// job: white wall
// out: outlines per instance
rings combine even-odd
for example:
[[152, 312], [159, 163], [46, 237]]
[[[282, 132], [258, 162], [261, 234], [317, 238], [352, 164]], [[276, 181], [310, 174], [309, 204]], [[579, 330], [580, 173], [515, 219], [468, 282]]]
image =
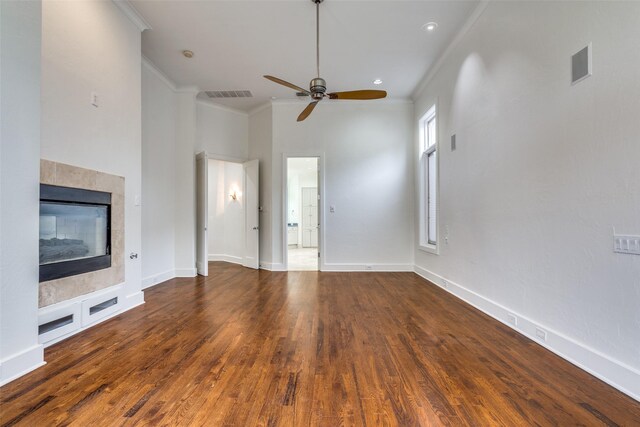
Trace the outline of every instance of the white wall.
[[[509, 311], [520, 316], [517, 329], [535, 338], [535, 325], [548, 329], [549, 336], [545, 345], [637, 397], [640, 391], [640, 256], [613, 254], [613, 227], [618, 233], [640, 234], [640, 122], [637, 115], [640, 110], [640, 53], [638, 49], [640, 4], [616, 2], [491, 2], [475, 24], [451, 53], [416, 100], [414, 123], [434, 102], [438, 105], [440, 180], [439, 232], [442, 237], [449, 228], [449, 244], [441, 244], [440, 255], [432, 255], [416, 249], [415, 257], [419, 272], [441, 284], [449, 280], [449, 289], [506, 322]], [[593, 45], [593, 76], [574, 86], [570, 84], [570, 56], [592, 41]], [[449, 137], [457, 133], [457, 151], [449, 151]], [[412, 156], [417, 162], [417, 145]]]
[[[208, 198], [208, 253], [210, 261], [224, 261], [242, 263], [242, 258], [244, 254], [244, 218], [244, 209], [243, 188], [244, 170], [242, 164], [210, 159], [208, 175], [209, 182], [208, 187], [209, 191]], [[238, 198], [234, 201], [230, 196], [234, 190]]]
[[43, 364], [43, 348], [38, 343], [38, 257], [40, 124], [41, 5], [40, 1], [24, 2], [2, 2], [0, 4], [0, 240], [0, 385]]
[[248, 145], [249, 117], [246, 113], [229, 109], [206, 101], [197, 100], [197, 121], [196, 152], [206, 151], [210, 156], [240, 160], [246, 160], [248, 155]]
[[[141, 32], [118, 8], [113, 2], [67, 2], [47, 1], [42, 4], [42, 87], [41, 158], [118, 175], [125, 177], [125, 254], [141, 252], [141, 208], [134, 203], [136, 197], [141, 196]], [[140, 258], [132, 260], [125, 256], [125, 278], [124, 289], [130, 304], [142, 303]], [[94, 90], [98, 95], [99, 107], [91, 106], [91, 94]]]
[[177, 93], [176, 149], [175, 161], [174, 165], [176, 178], [175, 183], [176, 188], [174, 212], [175, 218], [175, 258], [176, 276], [192, 277], [196, 275], [195, 262], [196, 246], [195, 234], [196, 230], [195, 213], [195, 153], [196, 117], [196, 109], [195, 92], [186, 91]]
[[170, 84], [145, 60], [142, 67], [142, 232], [142, 275], [143, 287], [156, 284], [174, 276], [175, 264], [175, 202], [176, 196], [175, 179], [176, 130], [177, 112], [177, 96]]
[[[282, 198], [283, 154], [310, 156], [321, 154], [324, 164], [324, 175], [320, 184], [324, 198], [321, 203], [325, 218], [324, 228], [321, 232], [322, 270], [365, 270], [366, 266], [371, 266], [373, 270], [408, 270], [413, 268], [413, 251], [411, 247], [413, 240], [413, 135], [412, 128], [413, 106], [410, 102], [380, 101], [325, 102], [316, 108], [312, 116], [303, 122], [296, 122], [296, 118], [304, 107], [304, 103], [274, 102], [273, 108], [272, 201], [271, 211], [273, 242], [271, 259], [262, 258], [283, 269], [283, 202]], [[329, 206], [335, 206], [335, 213], [329, 213]]]
[[272, 214], [271, 210], [272, 202], [272, 187], [271, 183], [272, 175], [273, 124], [272, 121], [273, 113], [271, 104], [252, 113], [249, 118], [249, 159], [259, 159], [259, 205], [261, 209], [259, 216], [259, 253], [260, 265], [265, 268], [272, 268], [272, 247], [273, 247], [271, 222]]

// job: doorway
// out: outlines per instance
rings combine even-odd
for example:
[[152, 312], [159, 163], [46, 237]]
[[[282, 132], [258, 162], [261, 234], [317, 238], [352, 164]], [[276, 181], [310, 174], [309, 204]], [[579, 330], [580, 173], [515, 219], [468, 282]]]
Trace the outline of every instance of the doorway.
[[233, 160], [211, 159], [205, 151], [196, 155], [196, 268], [198, 275], [208, 276], [208, 262], [216, 260], [237, 263], [253, 269], [259, 269], [259, 237], [258, 214], [259, 164], [257, 159], [243, 162]]
[[286, 223], [287, 271], [319, 271], [319, 161], [318, 157], [291, 157], [287, 159], [287, 198], [286, 202], [287, 208]]

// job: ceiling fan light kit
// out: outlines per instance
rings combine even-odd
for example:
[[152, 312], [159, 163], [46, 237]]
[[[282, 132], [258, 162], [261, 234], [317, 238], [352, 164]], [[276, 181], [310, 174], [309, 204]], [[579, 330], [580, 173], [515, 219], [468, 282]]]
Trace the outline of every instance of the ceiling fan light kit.
[[320, 64], [319, 41], [320, 37], [319, 32], [320, 27], [319, 22], [319, 5], [325, 0], [311, 0], [316, 6], [316, 49], [317, 71], [317, 76], [310, 81], [309, 91], [281, 79], [266, 74], [264, 77], [274, 82], [290, 88], [296, 91], [298, 96], [310, 96], [313, 100], [302, 112], [298, 117], [297, 121], [303, 121], [309, 116], [317, 104], [319, 102], [326, 97], [330, 99], [361, 100], [369, 100], [385, 98], [387, 94], [386, 91], [378, 90], [361, 90], [340, 92], [326, 93], [327, 89], [326, 81], [320, 77]]

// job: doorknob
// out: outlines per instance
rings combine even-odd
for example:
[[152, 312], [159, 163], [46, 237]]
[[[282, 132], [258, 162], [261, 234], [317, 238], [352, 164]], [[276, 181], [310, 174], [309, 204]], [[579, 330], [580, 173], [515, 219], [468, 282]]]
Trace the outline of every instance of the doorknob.
[[256, 226], [251, 229], [255, 230], [259, 230], [259, 227]]

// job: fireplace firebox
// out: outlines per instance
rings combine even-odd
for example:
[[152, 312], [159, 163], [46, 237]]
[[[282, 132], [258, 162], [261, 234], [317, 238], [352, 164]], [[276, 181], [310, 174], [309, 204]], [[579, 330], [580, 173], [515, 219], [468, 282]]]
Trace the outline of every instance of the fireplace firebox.
[[40, 282], [52, 280], [111, 267], [111, 226], [111, 194], [105, 192], [41, 184], [40, 189], [40, 225], [39, 254], [40, 258], [39, 275]]

